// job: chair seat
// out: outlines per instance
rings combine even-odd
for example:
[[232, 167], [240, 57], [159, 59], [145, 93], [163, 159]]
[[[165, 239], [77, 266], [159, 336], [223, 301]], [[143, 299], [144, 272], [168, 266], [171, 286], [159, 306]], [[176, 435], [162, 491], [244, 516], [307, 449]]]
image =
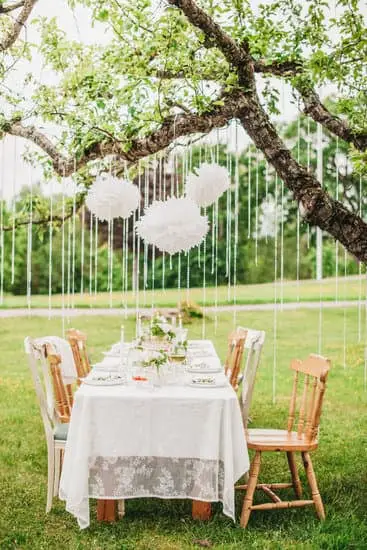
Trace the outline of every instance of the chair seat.
[[318, 445], [317, 441], [308, 442], [303, 434], [299, 439], [297, 432], [289, 432], [285, 430], [267, 429], [250, 429], [246, 431], [246, 436], [247, 444], [250, 449], [268, 451], [308, 451], [316, 449]]
[[55, 427], [54, 434], [54, 440], [59, 441], [66, 441], [68, 432], [69, 424], [67, 423], [61, 423], [63, 424], [59, 424]]

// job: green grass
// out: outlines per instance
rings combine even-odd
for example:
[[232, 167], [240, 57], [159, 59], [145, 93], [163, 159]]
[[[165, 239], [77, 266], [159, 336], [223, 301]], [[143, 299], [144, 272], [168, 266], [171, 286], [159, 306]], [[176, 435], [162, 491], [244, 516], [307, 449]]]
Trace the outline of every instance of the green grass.
[[[339, 310], [324, 310], [322, 350], [333, 362], [326, 395], [319, 448], [314, 454], [314, 463], [327, 514], [326, 522], [320, 523], [311, 508], [271, 512], [254, 512], [245, 532], [221, 514], [220, 505], [214, 505], [214, 517], [209, 523], [195, 523], [190, 516], [190, 503], [186, 501], [135, 500], [127, 502], [127, 513], [125, 519], [111, 526], [96, 523], [94, 503], [91, 512], [92, 523], [89, 529], [80, 531], [74, 518], [65, 511], [64, 503], [56, 500], [50, 515], [45, 516], [46, 478], [46, 455], [43, 428], [22, 345], [24, 335], [61, 334], [61, 319], [25, 318], [0, 320], [1, 353], [0, 364], [0, 492], [1, 503], [0, 524], [0, 549], [72, 549], [170, 550], [198, 548], [194, 540], [208, 539], [217, 549], [257, 549], [261, 550], [302, 549], [367, 549], [367, 463], [366, 459], [367, 437], [367, 398], [363, 388], [364, 344], [358, 342], [358, 310]], [[291, 386], [290, 359], [294, 356], [303, 356], [317, 349], [319, 312], [300, 310], [280, 313], [277, 318], [277, 399], [274, 405], [271, 399], [273, 360], [273, 315], [270, 311], [237, 314], [238, 324], [266, 329], [267, 339], [255, 391], [252, 413], [254, 426], [284, 426]], [[102, 351], [119, 338], [119, 324], [114, 317], [87, 317], [73, 318], [73, 324], [88, 333], [92, 358], [98, 361]], [[261, 479], [272, 481], [289, 480], [285, 456], [265, 456]], [[207, 336], [215, 339], [217, 348], [222, 357], [225, 353], [226, 335], [234, 321], [230, 314], [219, 315], [218, 331], [214, 336], [214, 321], [207, 320]], [[190, 326], [190, 337], [199, 337], [202, 329], [200, 322]], [[347, 336], [347, 366], [343, 366], [344, 322]], [[128, 336], [133, 334], [133, 319], [128, 319], [125, 324]], [[237, 516], [240, 511], [242, 495], [237, 494]]]
[[[278, 301], [283, 297], [283, 302], [312, 301], [319, 301], [321, 297], [324, 301], [343, 300], [358, 300], [365, 295], [365, 276], [360, 277], [356, 276], [345, 279], [341, 278], [333, 278], [325, 279], [320, 283], [314, 280], [290, 281], [278, 282], [277, 289], [277, 297]], [[217, 300], [218, 305], [235, 304], [255, 304], [268, 303], [274, 301], [274, 283], [263, 283], [265, 284], [237, 285], [236, 296], [232, 287], [229, 291], [227, 286], [218, 287]], [[122, 303], [128, 307], [136, 307], [136, 296], [131, 290], [123, 296], [121, 292], [105, 293], [101, 292], [93, 296], [76, 294], [69, 299], [65, 297], [65, 307], [72, 304], [78, 308], [88, 308], [121, 307]], [[187, 299], [187, 292], [184, 288], [180, 293], [177, 289], [168, 289], [164, 291], [158, 290], [154, 292], [149, 290], [139, 292], [140, 308], [153, 305], [157, 307], [175, 307], [179, 301]], [[25, 296], [5, 295], [3, 304], [0, 308], [22, 308], [27, 307], [27, 301]], [[36, 295], [31, 298], [32, 308], [47, 308], [49, 304], [49, 296], [41, 295]], [[203, 288], [194, 288], [189, 290], [189, 299], [203, 305]], [[206, 288], [206, 306], [214, 305], [216, 300], [216, 292], [214, 287]], [[52, 307], [57, 308], [62, 307], [62, 295], [52, 295]]]

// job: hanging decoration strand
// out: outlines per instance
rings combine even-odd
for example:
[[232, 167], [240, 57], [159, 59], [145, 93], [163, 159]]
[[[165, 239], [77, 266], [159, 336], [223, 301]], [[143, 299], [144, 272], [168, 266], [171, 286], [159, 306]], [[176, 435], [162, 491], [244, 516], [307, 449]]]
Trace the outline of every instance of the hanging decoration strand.
[[83, 296], [84, 294], [84, 275], [85, 253], [85, 207], [84, 204], [81, 210], [81, 249], [80, 272], [80, 295]]
[[[358, 265], [359, 282], [358, 305], [358, 343], [360, 343], [362, 338], [362, 281], [362, 264], [360, 261]], [[362, 177], [360, 174], [359, 179], [359, 215], [362, 219], [363, 216], [362, 209]]]
[[[339, 250], [340, 250], [339, 246], [339, 242], [337, 239], [335, 242], [335, 302], [339, 302]], [[335, 198], [338, 202], [339, 198], [339, 172], [338, 167], [335, 162]], [[336, 141], [335, 157], [337, 158], [339, 153], [339, 141], [337, 136]]]
[[5, 258], [4, 249], [4, 190], [5, 168], [5, 138], [3, 138], [1, 142], [1, 160], [0, 189], [0, 305], [3, 305], [4, 301], [4, 262]]
[[[300, 210], [301, 209], [297, 208], [296, 233], [296, 270], [297, 292], [297, 302], [301, 301], [300, 300]], [[302, 117], [298, 116], [297, 127], [297, 162], [300, 163], [300, 158], [301, 136], [301, 118]]]
[[[272, 396], [272, 400], [274, 404], [276, 400], [276, 382], [277, 360], [277, 291], [278, 262], [278, 209], [279, 208], [275, 207], [274, 212], [274, 225], [275, 229], [274, 240], [274, 301], [273, 324], [273, 363]], [[278, 177], [276, 173], [275, 178], [275, 205], [279, 204], [278, 203]]]
[[[322, 249], [323, 245], [322, 238], [322, 231], [320, 228], [316, 228], [316, 244], [317, 278], [319, 281], [319, 313], [318, 336], [318, 353], [321, 354], [322, 348], [322, 340], [323, 306], [322, 300], [323, 294], [322, 284], [323, 270], [323, 256]], [[317, 124], [317, 177], [322, 187], [323, 184], [323, 133], [321, 124]]]
[[33, 167], [29, 166], [29, 176], [30, 196], [29, 219], [28, 225], [27, 238], [27, 305], [30, 313], [31, 307], [31, 300], [32, 278], [32, 243], [33, 221], [33, 187], [32, 168]]
[[16, 214], [16, 192], [17, 170], [17, 142], [15, 138], [14, 137], [13, 164], [13, 177], [12, 200], [12, 234], [11, 257], [11, 285], [14, 285], [15, 279], [15, 256], [16, 234], [16, 226], [15, 222]]
[[[238, 131], [238, 124], [236, 120], [235, 133], [235, 188], [234, 221], [234, 246], [233, 269], [233, 324], [234, 330], [237, 324], [237, 269], [238, 247], [239, 225], [238, 226], [239, 216], [239, 154]], [[258, 187], [257, 189], [257, 200], [258, 198]], [[256, 227], [256, 233], [257, 231], [257, 225]]]

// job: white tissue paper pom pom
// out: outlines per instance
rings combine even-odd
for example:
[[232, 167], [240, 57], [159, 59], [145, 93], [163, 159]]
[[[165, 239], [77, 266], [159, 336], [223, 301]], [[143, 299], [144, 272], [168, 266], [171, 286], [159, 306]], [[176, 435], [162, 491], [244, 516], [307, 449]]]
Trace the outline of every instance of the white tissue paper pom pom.
[[140, 200], [140, 194], [137, 186], [126, 180], [122, 180], [103, 174], [98, 177], [89, 190], [86, 200], [86, 204], [89, 210], [101, 221], [110, 221], [115, 218], [127, 218], [138, 208]]
[[230, 177], [227, 169], [215, 163], [209, 164], [204, 162], [197, 171], [197, 175], [190, 173], [187, 178], [185, 189], [187, 197], [193, 200], [199, 207], [206, 207], [216, 202], [216, 201], [230, 186]]
[[182, 251], [187, 251], [191, 248], [200, 244], [208, 231], [209, 226], [207, 216], [201, 216], [199, 208], [193, 201], [187, 198], [176, 198], [172, 197], [165, 201], [154, 201], [152, 205], [145, 209], [144, 215], [136, 224], [137, 234], [147, 243], [155, 246], [160, 250], [172, 254]]

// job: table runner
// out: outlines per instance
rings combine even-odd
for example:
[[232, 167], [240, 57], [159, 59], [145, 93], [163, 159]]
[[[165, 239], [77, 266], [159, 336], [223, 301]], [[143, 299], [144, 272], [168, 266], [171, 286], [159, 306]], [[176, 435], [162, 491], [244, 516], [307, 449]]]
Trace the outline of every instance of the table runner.
[[[209, 388], [169, 385], [151, 391], [131, 386], [94, 386], [82, 385], [76, 393], [71, 419], [60, 486], [60, 498], [66, 501], [66, 509], [76, 517], [81, 528], [89, 527], [89, 498], [122, 499], [145, 497], [174, 498], [186, 498], [211, 502], [222, 501], [224, 513], [234, 520], [234, 483], [250, 468], [240, 409], [236, 395], [228, 384], [224, 387]], [[213, 346], [203, 342], [203, 349], [208, 350], [208, 356], [215, 354]]]

